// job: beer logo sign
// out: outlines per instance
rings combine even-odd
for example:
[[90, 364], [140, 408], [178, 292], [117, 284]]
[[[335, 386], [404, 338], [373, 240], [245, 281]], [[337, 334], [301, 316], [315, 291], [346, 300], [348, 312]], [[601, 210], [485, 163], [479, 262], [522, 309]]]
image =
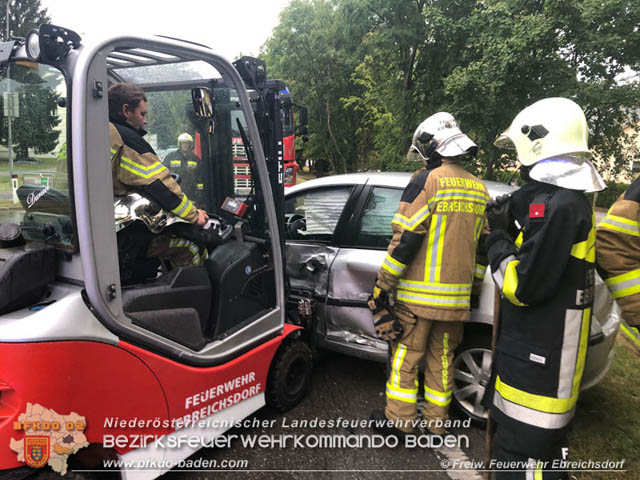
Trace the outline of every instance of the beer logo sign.
[[50, 437], [46, 436], [38, 436], [30, 435], [24, 437], [24, 452], [25, 462], [30, 466], [34, 468], [40, 468], [47, 464], [50, 454]]

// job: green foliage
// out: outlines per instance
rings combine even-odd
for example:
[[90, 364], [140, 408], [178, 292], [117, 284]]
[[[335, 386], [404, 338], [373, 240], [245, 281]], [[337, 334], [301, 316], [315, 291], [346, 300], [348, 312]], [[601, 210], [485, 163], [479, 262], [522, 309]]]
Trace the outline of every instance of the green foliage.
[[580, 394], [575, 417], [569, 436], [570, 453], [569, 460], [612, 461], [624, 460], [625, 473], [583, 472], [575, 472], [575, 478], [580, 480], [613, 478], [637, 479], [640, 468], [640, 460], [637, 454], [637, 446], [640, 441], [640, 418], [637, 414], [637, 407], [640, 396], [640, 371], [637, 367], [639, 359], [638, 350], [628, 342], [620, 331], [617, 339], [612, 364], [608, 373], [599, 384]]
[[309, 107], [309, 141], [305, 145], [306, 155], [319, 163], [327, 163], [332, 172], [341, 173], [366, 166], [366, 152], [359, 154], [357, 129], [361, 122], [361, 113], [343, 107], [340, 99], [355, 94], [356, 88], [350, 78], [356, 67], [362, 38], [366, 30], [364, 26], [347, 21], [343, 11], [333, 2], [322, 0], [293, 0], [281, 15], [279, 25], [275, 28], [262, 56], [266, 60], [269, 77], [279, 77], [286, 82], [295, 101]]
[[7, 1], [9, 1], [9, 37], [25, 37], [29, 30], [33, 28], [37, 28], [42, 24], [47, 23], [51, 23], [51, 19], [46, 8], [42, 9], [40, 0], [0, 0], [0, 16], [1, 20], [0, 37], [1, 41], [6, 41], [6, 21]]
[[157, 135], [157, 145], [159, 149], [165, 149], [177, 145], [177, 140], [179, 135], [185, 132], [193, 134], [193, 127], [189, 126], [187, 118], [187, 112], [191, 107], [191, 102], [190, 91], [149, 92], [146, 95], [148, 100], [149, 110], [149, 119], [148, 130]]
[[[16, 160], [29, 160], [28, 148], [33, 148], [36, 153], [48, 153], [57, 146], [59, 131], [54, 129], [60, 122], [60, 118], [56, 115], [57, 99], [59, 95], [49, 87], [40, 83], [30, 84], [22, 84], [18, 91], [20, 95], [20, 116], [13, 119], [13, 134], [12, 138], [16, 152]], [[39, 81], [40, 77], [34, 77]]]
[[639, 84], [621, 84], [616, 80], [625, 69], [640, 70], [640, 3], [632, 0], [543, 0], [534, 2], [522, 0], [456, 0], [293, 0], [280, 16], [280, 23], [273, 31], [263, 53], [271, 77], [280, 77], [289, 84], [294, 100], [309, 106], [311, 141], [306, 145], [308, 158], [327, 161], [334, 172], [373, 169], [379, 170], [406, 169], [405, 153], [417, 123], [439, 110], [450, 111], [480, 147], [478, 158], [483, 175], [491, 179], [510, 162], [492, 143], [521, 109], [539, 99], [551, 96], [563, 96], [574, 99], [585, 110], [591, 131], [591, 145], [603, 174], [622, 171], [637, 152], [625, 138], [622, 130], [638, 121]]
[[629, 186], [629, 183], [624, 183], [608, 182], [607, 187], [604, 191], [598, 192], [596, 202], [596, 206], [605, 208], [609, 208], [617, 199]]
[[[10, 78], [20, 96], [19, 102], [20, 116], [12, 120], [12, 142], [15, 146], [16, 154], [16, 160], [29, 160], [28, 149], [33, 148], [36, 153], [46, 153], [56, 148], [59, 132], [53, 129], [59, 124], [60, 120], [56, 114], [56, 103], [58, 95], [52, 87], [45, 84], [38, 74], [25, 67], [11, 67]], [[51, 21], [46, 10], [41, 8], [40, 0], [11, 0], [9, 4], [9, 28], [11, 37], [15, 36], [24, 37], [30, 29]], [[6, 28], [5, 17], [7, 5], [7, 0], [0, 2], [0, 10], [3, 28], [0, 29], [0, 37], [4, 42], [6, 35]], [[0, 128], [0, 136], [5, 139], [7, 135], [7, 125], [5, 119]], [[6, 79], [6, 69], [0, 79]]]

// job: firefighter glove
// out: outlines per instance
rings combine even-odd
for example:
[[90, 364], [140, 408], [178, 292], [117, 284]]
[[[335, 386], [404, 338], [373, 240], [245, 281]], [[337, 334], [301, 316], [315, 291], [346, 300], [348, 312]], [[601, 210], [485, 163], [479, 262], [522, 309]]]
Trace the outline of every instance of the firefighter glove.
[[373, 316], [374, 325], [377, 337], [382, 340], [387, 341], [392, 341], [402, 337], [403, 329], [399, 321], [385, 308], [378, 308], [376, 303], [371, 297], [368, 304]]
[[390, 312], [392, 309], [389, 298], [389, 292], [383, 289], [377, 282], [372, 295], [368, 300], [368, 306], [372, 313], [376, 335], [379, 339], [387, 341], [393, 341], [402, 336], [403, 330], [400, 323]]
[[503, 195], [498, 197], [487, 205], [486, 215], [491, 231], [494, 232], [498, 230], [508, 230], [513, 220], [510, 211], [510, 195]]

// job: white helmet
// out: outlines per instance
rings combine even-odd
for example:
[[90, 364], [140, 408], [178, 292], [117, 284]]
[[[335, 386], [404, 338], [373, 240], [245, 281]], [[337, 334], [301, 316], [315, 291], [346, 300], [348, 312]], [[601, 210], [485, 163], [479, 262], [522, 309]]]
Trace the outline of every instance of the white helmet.
[[519, 161], [526, 166], [530, 166], [542, 160], [563, 155], [569, 155], [576, 158], [591, 159], [591, 153], [588, 147], [588, 128], [585, 116], [581, 108], [573, 101], [565, 98], [555, 97], [541, 100], [523, 109], [515, 118], [507, 130], [501, 134], [495, 142], [496, 146], [503, 148], [516, 148]]
[[522, 110], [515, 118], [507, 130], [501, 134], [495, 142], [496, 146], [503, 148], [516, 148], [519, 162], [526, 166], [533, 166], [528, 174], [532, 179], [566, 188], [591, 192], [604, 189], [606, 185], [589, 160], [592, 155], [588, 147], [588, 128], [585, 115], [580, 107], [574, 101], [564, 98], [554, 97], [538, 101]]
[[416, 129], [413, 136], [411, 150], [416, 152], [426, 161], [434, 159], [434, 156], [438, 158], [449, 157], [449, 158], [467, 154], [475, 155], [477, 151], [477, 145], [466, 135], [460, 129], [456, 121], [452, 115], [446, 112], [438, 112], [424, 120]]
[[188, 142], [191, 144], [193, 144], [193, 140], [192, 136], [187, 133], [182, 133], [184, 134], [179, 135], [178, 140], [178, 144], [182, 143], [183, 142]]

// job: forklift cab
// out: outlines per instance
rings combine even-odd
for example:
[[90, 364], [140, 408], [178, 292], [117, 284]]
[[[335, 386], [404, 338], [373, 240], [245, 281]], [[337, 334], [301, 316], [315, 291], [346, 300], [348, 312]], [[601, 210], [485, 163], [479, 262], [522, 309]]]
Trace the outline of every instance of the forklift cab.
[[[107, 458], [183, 459], [198, 448], [164, 449], [159, 443], [143, 448], [133, 445], [103, 445], [109, 435], [153, 435], [157, 438], [187, 433], [204, 438], [220, 435], [227, 429], [210, 427], [217, 418], [242, 419], [267, 403], [283, 411], [300, 402], [308, 386], [311, 362], [310, 350], [300, 339], [300, 327], [285, 323], [285, 300], [280, 223], [262, 143], [244, 82], [234, 66], [205, 46], [165, 37], [121, 36], [90, 42], [63, 28], [45, 24], [27, 37], [0, 44], [0, 85], [9, 113], [9, 132], [1, 137], [8, 159], [0, 161], [0, 297], [0, 405], [0, 444], [13, 446], [32, 435], [48, 435], [34, 430], [14, 431], [14, 425], [36, 405], [57, 413], [75, 412], [85, 418], [87, 444], [77, 445], [78, 456], [91, 444]], [[202, 188], [196, 205], [213, 215], [227, 234], [216, 243], [204, 265], [177, 268], [140, 283], [121, 285], [118, 256], [114, 196], [108, 122], [107, 91], [113, 82], [128, 82], [144, 88], [148, 101], [148, 132], [145, 138], [157, 154], [162, 169], [163, 155], [184, 131], [194, 138], [198, 183]], [[235, 91], [235, 103], [242, 116], [242, 135], [250, 152], [255, 188], [244, 202], [234, 199], [231, 113], [217, 107], [216, 85]], [[23, 458], [5, 447], [0, 454], [0, 471], [24, 467]], [[107, 421], [113, 418], [154, 420], [133, 428]], [[147, 209], [125, 226], [139, 224]], [[207, 425], [194, 424], [198, 419], [209, 419]]]
[[[80, 256], [90, 255], [92, 261], [83, 263], [83, 274], [88, 298], [105, 323], [121, 335], [168, 354], [200, 365], [221, 362], [282, 328], [283, 280], [276, 219], [261, 144], [246, 91], [236, 69], [205, 47], [162, 38], [111, 41], [96, 45], [86, 57], [84, 45], [69, 52], [69, 63], [76, 59], [72, 83], [71, 117], [73, 154], [72, 165], [76, 215]], [[234, 235], [211, 252], [204, 266], [179, 268], [144, 283], [122, 287], [117, 269], [113, 219], [113, 194], [107, 130], [107, 89], [113, 82], [127, 82], [140, 86], [147, 95], [148, 120], [146, 140], [158, 151], [174, 143], [179, 133], [185, 131], [193, 133], [196, 153], [199, 157], [198, 182], [203, 187], [199, 206], [235, 229]], [[215, 100], [210, 93], [222, 81], [236, 91], [253, 150], [259, 186], [252, 200], [254, 207], [239, 217], [221, 209], [224, 199], [233, 195], [232, 158], [229, 146], [230, 122], [215, 121]]]

